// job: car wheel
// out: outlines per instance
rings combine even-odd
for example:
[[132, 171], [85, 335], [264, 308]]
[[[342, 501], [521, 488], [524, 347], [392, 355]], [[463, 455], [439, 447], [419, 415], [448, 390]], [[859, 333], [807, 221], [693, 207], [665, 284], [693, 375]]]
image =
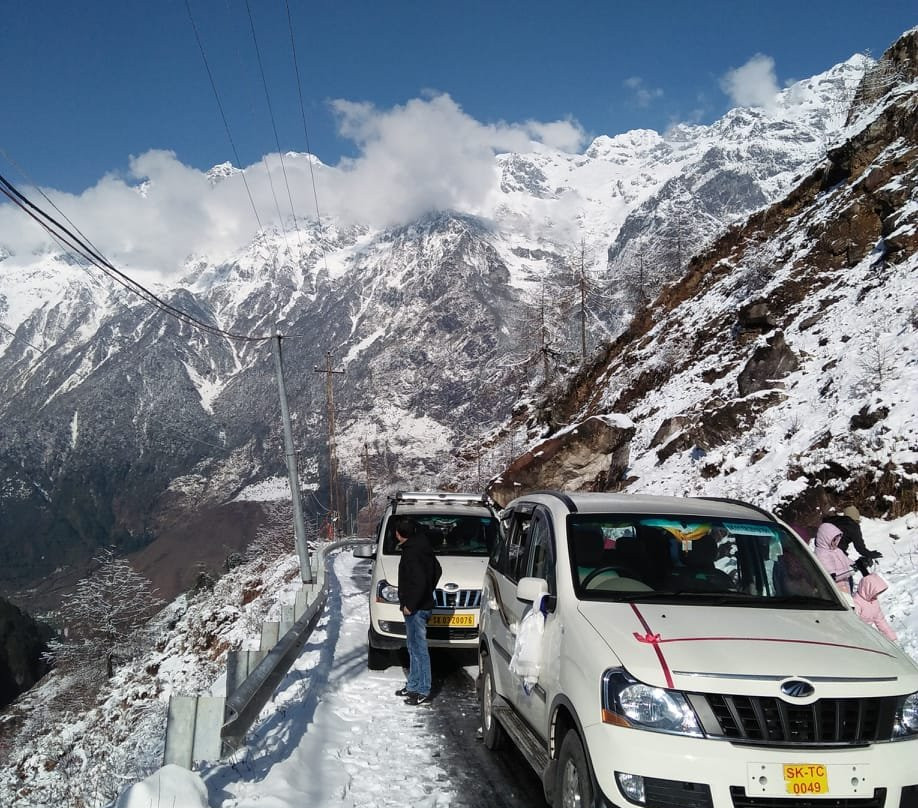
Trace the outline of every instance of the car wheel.
[[593, 792], [592, 781], [584, 750], [578, 735], [574, 730], [569, 730], [565, 736], [560, 749], [556, 785], [554, 791], [554, 808], [588, 808], [593, 805]]
[[391, 663], [391, 655], [388, 650], [377, 648], [368, 642], [367, 664], [369, 670], [384, 670], [388, 668]]
[[480, 717], [484, 744], [488, 749], [497, 750], [504, 745], [506, 737], [505, 732], [493, 712], [494, 703], [497, 695], [495, 686], [493, 673], [489, 656], [483, 654], [480, 658], [480, 673], [481, 677], [480, 698]]

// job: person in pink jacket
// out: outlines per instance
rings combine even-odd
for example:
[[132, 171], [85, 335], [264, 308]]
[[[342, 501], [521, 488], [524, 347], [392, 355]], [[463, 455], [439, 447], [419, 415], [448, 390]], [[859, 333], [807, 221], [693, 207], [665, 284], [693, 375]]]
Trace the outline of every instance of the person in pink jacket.
[[838, 547], [843, 531], [833, 523], [824, 522], [818, 526], [814, 543], [816, 557], [828, 572], [840, 590], [850, 595], [852, 591], [850, 580], [854, 571], [848, 556]]
[[862, 578], [853, 599], [855, 611], [860, 619], [866, 623], [875, 626], [884, 636], [893, 641], [897, 641], [897, 635], [886, 620], [877, 597], [888, 588], [887, 584], [877, 573], [870, 573]]

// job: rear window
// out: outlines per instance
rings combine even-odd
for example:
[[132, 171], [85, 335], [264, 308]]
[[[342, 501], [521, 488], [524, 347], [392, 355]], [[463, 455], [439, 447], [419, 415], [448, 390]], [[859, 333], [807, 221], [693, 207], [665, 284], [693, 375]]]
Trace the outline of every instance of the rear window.
[[832, 585], [820, 574], [817, 562], [798, 538], [774, 522], [648, 514], [577, 514], [567, 516], [567, 530], [572, 579], [580, 599], [675, 602], [685, 599], [715, 605], [748, 605], [765, 607], [843, 609]]
[[[432, 548], [437, 555], [459, 556], [490, 556], [496, 540], [497, 530], [497, 521], [494, 517], [486, 516], [455, 514], [444, 515], [436, 514], [411, 514], [399, 510], [397, 518], [407, 518], [414, 522], [420, 532], [426, 536]], [[394, 536], [394, 519], [387, 520], [383, 545], [383, 553], [392, 555], [400, 553], [400, 548]]]

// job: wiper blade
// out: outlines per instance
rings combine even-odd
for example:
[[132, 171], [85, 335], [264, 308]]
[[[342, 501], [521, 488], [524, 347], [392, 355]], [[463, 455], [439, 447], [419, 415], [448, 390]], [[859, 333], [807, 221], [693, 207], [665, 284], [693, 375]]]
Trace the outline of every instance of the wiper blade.
[[792, 596], [774, 597], [755, 595], [742, 592], [707, 592], [695, 590], [677, 590], [673, 591], [636, 592], [622, 593], [621, 601], [628, 602], [671, 602], [675, 600], [690, 600], [707, 605], [739, 605], [760, 608], [771, 608], [793, 606], [804, 608], [822, 608], [837, 609], [842, 608], [835, 601], [814, 596]]
[[792, 606], [797, 605], [803, 607], [819, 607], [840, 610], [848, 610], [836, 601], [831, 599], [822, 597], [805, 595], [788, 595], [790, 596], [774, 597], [766, 599], [767, 605], [787, 605]]

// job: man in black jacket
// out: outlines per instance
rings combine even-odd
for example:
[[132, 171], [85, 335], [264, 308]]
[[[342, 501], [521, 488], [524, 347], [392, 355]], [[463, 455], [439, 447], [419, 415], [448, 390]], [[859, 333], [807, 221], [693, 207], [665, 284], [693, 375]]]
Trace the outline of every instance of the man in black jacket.
[[426, 536], [418, 530], [415, 522], [406, 516], [396, 519], [394, 531], [402, 552], [398, 568], [398, 581], [399, 603], [406, 622], [406, 642], [409, 655], [409, 673], [406, 685], [395, 694], [407, 696], [406, 703], [413, 705], [424, 704], [430, 702], [431, 680], [430, 661], [426, 635], [427, 623], [434, 605], [433, 593], [441, 573], [440, 566]]
[[847, 506], [841, 514], [835, 514], [825, 517], [824, 521], [836, 525], [842, 532], [842, 537], [837, 547], [847, 554], [848, 545], [853, 545], [860, 556], [871, 561], [882, 557], [881, 552], [868, 549], [865, 544], [860, 526], [860, 515], [858, 509], [854, 506]]

